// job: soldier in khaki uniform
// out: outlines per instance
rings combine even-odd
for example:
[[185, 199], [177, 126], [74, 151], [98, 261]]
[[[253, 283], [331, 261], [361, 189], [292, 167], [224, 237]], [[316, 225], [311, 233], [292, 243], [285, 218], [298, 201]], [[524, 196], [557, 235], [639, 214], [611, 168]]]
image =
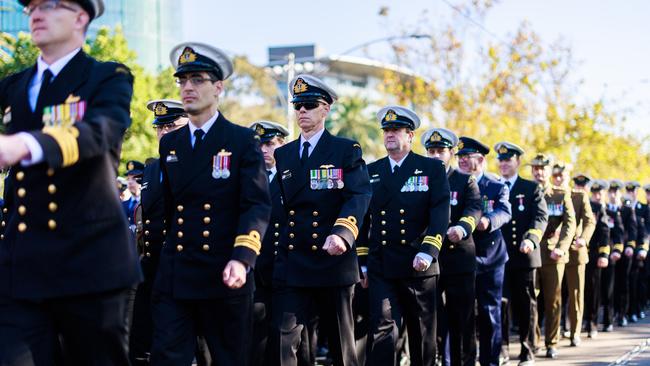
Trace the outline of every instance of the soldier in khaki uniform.
[[543, 312], [546, 316], [545, 321], [545, 345], [547, 349], [546, 356], [550, 358], [556, 358], [558, 354], [557, 347], [559, 340], [560, 316], [561, 312], [561, 285], [565, 266], [569, 259], [569, 250], [574, 237], [576, 226], [575, 213], [569, 189], [564, 187], [553, 186], [548, 182], [550, 159], [543, 154], [538, 154], [531, 163], [532, 173], [536, 181], [543, 186], [549, 214], [548, 224], [540, 245], [542, 264], [539, 274], [543, 299]]
[[[581, 343], [580, 334], [584, 309], [585, 272], [589, 257], [587, 246], [594, 232], [596, 223], [594, 214], [591, 208], [588, 194], [585, 186], [589, 178], [581, 174], [574, 178], [575, 186], [571, 193], [571, 197], [576, 216], [576, 230], [573, 242], [570, 247], [569, 254], [569, 261], [565, 269], [566, 282], [568, 293], [568, 317], [570, 324], [570, 334], [571, 346], [577, 346]], [[555, 164], [553, 170], [553, 180], [555, 185], [564, 186], [568, 183], [569, 167], [563, 164]]]

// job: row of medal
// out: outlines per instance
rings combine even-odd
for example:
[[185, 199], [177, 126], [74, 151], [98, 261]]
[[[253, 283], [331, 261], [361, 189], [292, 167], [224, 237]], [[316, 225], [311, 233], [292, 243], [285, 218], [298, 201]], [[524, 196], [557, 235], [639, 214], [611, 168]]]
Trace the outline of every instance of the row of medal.
[[494, 211], [494, 200], [489, 200], [487, 196], [483, 196], [482, 201], [483, 205], [482, 210], [485, 215]]
[[213, 156], [213, 162], [212, 177], [215, 179], [226, 179], [230, 177], [230, 160], [232, 153], [221, 150], [217, 155]]
[[85, 113], [86, 105], [86, 101], [78, 101], [74, 102], [69, 102], [65, 104], [56, 105], [44, 107], [43, 111], [42, 120], [45, 126], [53, 127], [60, 126], [66, 126], [78, 121], [82, 120]]
[[401, 188], [401, 192], [426, 192], [429, 190], [428, 183], [428, 176], [411, 176], [405, 183]]
[[314, 169], [310, 171], [310, 188], [313, 190], [336, 189], [341, 189], [344, 187], [343, 174], [343, 169]]
[[548, 208], [549, 216], [562, 216], [564, 212], [564, 204], [562, 203], [547, 203]]

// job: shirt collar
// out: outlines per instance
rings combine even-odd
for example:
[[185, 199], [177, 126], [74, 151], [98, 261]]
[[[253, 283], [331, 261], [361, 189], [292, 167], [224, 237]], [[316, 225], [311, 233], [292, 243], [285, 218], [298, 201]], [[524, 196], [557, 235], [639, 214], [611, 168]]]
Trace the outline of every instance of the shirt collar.
[[397, 162], [393, 160], [389, 155], [389, 160], [391, 168], [391, 172], [393, 170], [395, 166], [397, 166], [401, 167], [402, 164], [406, 158], [409, 154], [406, 154], [401, 160]]
[[[214, 116], [209, 119], [200, 129], [204, 131], [205, 134], [207, 134], [209, 130], [216, 121], [219, 115], [219, 111], [217, 111]], [[190, 131], [190, 136], [194, 136], [194, 132], [200, 128], [196, 127], [191, 121], [188, 124]]]
[[515, 183], [518, 178], [518, 174], [516, 174], [511, 177], [512, 178], [507, 179], [504, 179], [504, 183], [506, 182], [510, 182], [510, 188], [512, 188], [515, 184]]
[[315, 148], [316, 145], [322, 136], [325, 130], [324, 126], [323, 128], [306, 141], [302, 133], [300, 136], [300, 146], [302, 146], [305, 141], [309, 142], [312, 149]]
[[37, 62], [37, 69], [36, 80], [41, 80], [44, 70], [49, 69], [52, 73], [54, 78], [58, 75], [71, 59], [79, 52], [80, 52], [81, 48], [76, 48], [76, 49], [49, 65], [43, 60], [42, 55], [38, 57]]
[[269, 181], [270, 182], [272, 181], [277, 172], [277, 170], [276, 166], [274, 166], [270, 169], [268, 169], [266, 170], [272, 172], [268, 175]]

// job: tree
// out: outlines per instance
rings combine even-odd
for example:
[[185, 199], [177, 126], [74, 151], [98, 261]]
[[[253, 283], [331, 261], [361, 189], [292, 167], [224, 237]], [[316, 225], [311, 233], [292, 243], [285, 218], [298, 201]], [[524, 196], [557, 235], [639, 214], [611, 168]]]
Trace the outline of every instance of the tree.
[[[432, 35], [431, 42], [423, 48], [406, 44], [393, 47], [393, 62], [413, 69], [422, 76], [418, 80], [401, 80], [396, 74], [386, 73], [384, 87], [385, 93], [396, 96], [404, 104], [413, 103], [420, 114], [433, 126], [444, 126], [462, 135], [473, 136], [492, 146], [498, 141], [507, 140], [520, 144], [528, 153], [524, 156], [525, 160], [531, 159], [535, 152], [545, 152], [574, 165], [576, 170], [596, 177], [644, 180], [650, 179], [650, 156], [642, 147], [647, 137], [622, 134], [625, 116], [612, 110], [613, 106], [599, 100], [583, 102], [579, 96], [581, 84], [574, 80], [575, 63], [570, 48], [559, 42], [547, 44], [524, 22], [513, 34], [504, 39], [491, 38], [484, 40], [467, 29], [468, 22], [452, 17], [449, 23], [439, 27], [440, 19], [431, 20], [427, 19], [405, 27], [404, 34], [427, 33]], [[493, 5], [491, 1], [473, 1], [460, 6], [463, 17], [482, 17]]]
[[355, 97], [341, 97], [338, 102], [333, 105], [330, 116], [326, 122], [326, 127], [332, 134], [349, 138], [358, 141], [363, 150], [364, 159], [370, 162], [386, 154], [383, 143], [381, 130], [377, 121], [373, 113], [368, 110], [368, 101], [359, 96]]

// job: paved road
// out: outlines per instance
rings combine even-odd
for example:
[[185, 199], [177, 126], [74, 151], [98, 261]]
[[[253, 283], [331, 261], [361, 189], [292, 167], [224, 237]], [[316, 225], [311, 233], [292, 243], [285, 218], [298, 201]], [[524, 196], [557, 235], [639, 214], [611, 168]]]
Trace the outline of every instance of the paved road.
[[[569, 347], [569, 339], [562, 339], [558, 348], [559, 357], [554, 360], [543, 357], [545, 350], [540, 350], [539, 356], [536, 360], [536, 364], [545, 365], [584, 365], [605, 366], [609, 365], [650, 366], [650, 316], [641, 321], [624, 328], [615, 328], [614, 332], [609, 333], [599, 332], [597, 339], [588, 339], [584, 333], [582, 344], [578, 347]], [[519, 345], [516, 340], [511, 338], [510, 355], [516, 357], [519, 352]], [[508, 365], [516, 365], [517, 361], [511, 361]]]

